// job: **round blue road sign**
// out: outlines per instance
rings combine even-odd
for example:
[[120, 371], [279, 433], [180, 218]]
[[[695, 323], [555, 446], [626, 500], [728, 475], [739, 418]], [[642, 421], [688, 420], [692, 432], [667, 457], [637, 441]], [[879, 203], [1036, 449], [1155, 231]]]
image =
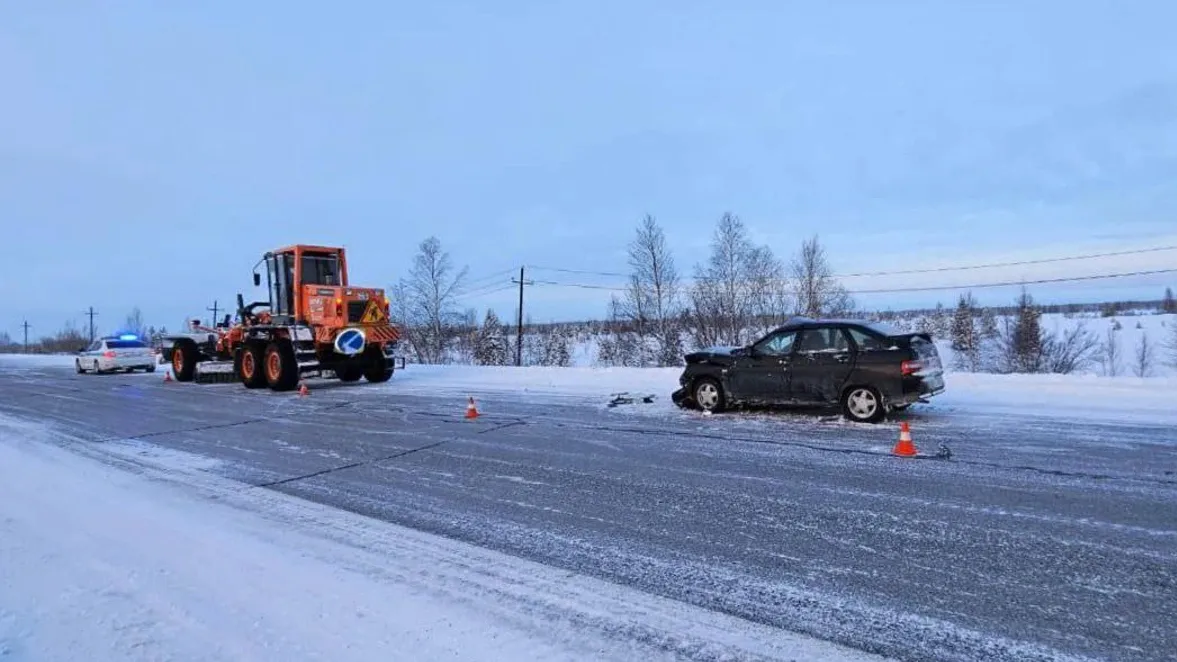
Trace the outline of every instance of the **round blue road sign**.
[[366, 340], [365, 336], [362, 330], [354, 328], [348, 328], [339, 333], [335, 340], [334, 347], [337, 352], [346, 355], [353, 356], [362, 352], [365, 346]]

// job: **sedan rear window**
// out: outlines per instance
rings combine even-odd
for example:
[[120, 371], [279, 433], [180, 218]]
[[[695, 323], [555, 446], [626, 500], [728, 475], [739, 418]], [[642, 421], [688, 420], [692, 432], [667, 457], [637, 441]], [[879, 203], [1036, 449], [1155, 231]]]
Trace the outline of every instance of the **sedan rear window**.
[[110, 349], [121, 349], [142, 348], [146, 348], [147, 346], [144, 342], [136, 340], [106, 340], [106, 346]]

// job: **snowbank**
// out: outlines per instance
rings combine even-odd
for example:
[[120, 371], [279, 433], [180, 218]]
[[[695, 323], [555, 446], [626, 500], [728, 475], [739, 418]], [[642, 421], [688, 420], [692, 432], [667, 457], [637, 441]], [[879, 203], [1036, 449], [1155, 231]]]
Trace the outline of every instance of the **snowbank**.
[[[1083, 371], [1089, 374], [1104, 376], [1111, 374], [1121, 376], [1134, 375], [1139, 366], [1138, 353], [1144, 341], [1150, 346], [1145, 377], [1177, 377], [1177, 366], [1173, 365], [1176, 350], [1171, 346], [1177, 335], [1177, 314], [1124, 314], [1106, 318], [1093, 313], [1071, 315], [1052, 313], [1041, 316], [1041, 324], [1044, 329], [1060, 335], [1074, 330], [1081, 325], [1097, 338], [1099, 345], [1091, 356], [1092, 361]], [[936, 335], [936, 345], [946, 366], [955, 365], [955, 353], [951, 347], [951, 339], [946, 331]], [[1119, 356], [1113, 367], [1104, 356], [1109, 343], [1114, 343]], [[922, 317], [907, 320], [906, 324], [918, 326]]]
[[[1016, 415], [1043, 416], [1113, 423], [1177, 425], [1177, 408], [1172, 404], [1177, 394], [1177, 377], [1106, 377], [1091, 375], [1003, 375], [949, 372], [946, 377], [947, 391], [932, 400], [931, 410], [982, 415]], [[466, 396], [509, 395], [524, 400], [578, 404], [605, 405], [610, 394], [624, 391], [656, 394], [656, 404], [634, 410], [664, 414], [674, 409], [669, 396], [678, 386], [679, 368], [495, 367], [454, 365], [436, 366], [411, 364], [381, 388], [392, 394]], [[4, 355], [0, 357], [0, 370], [72, 366], [71, 356]], [[145, 376], [159, 380], [159, 372]]]
[[[961, 410], [975, 413], [1037, 415], [1093, 420], [1177, 425], [1177, 408], [1172, 405], [1177, 392], [1177, 378], [1102, 377], [1074, 375], [1004, 375], [949, 373], [946, 377], [948, 390], [933, 400], [933, 408], [945, 410]], [[437, 366], [413, 365], [397, 375], [387, 388], [402, 393], [470, 395], [509, 394], [530, 400], [580, 400], [603, 405], [612, 392], [656, 393], [659, 405], [654, 411], [664, 411], [671, 407], [669, 395], [678, 388], [679, 368], [572, 368]], [[649, 406], [635, 411], [650, 411]]]
[[[342, 512], [269, 491], [252, 490], [198, 471], [210, 462], [146, 447], [102, 445], [106, 464], [43, 442], [39, 427], [0, 419], [0, 658], [22, 661], [107, 660], [414, 660], [669, 659], [762, 656], [779, 659], [880, 660], [872, 656], [437, 537]], [[135, 463], [136, 473], [115, 469], [110, 464]], [[101, 452], [80, 445], [76, 452]]]
[[1042, 416], [1111, 423], [1177, 425], [1177, 407], [1173, 404], [1177, 393], [1177, 378], [1102, 377], [1091, 375], [1001, 375], [966, 373], [949, 373], [946, 377], [948, 391], [933, 400], [932, 408], [965, 411], [975, 413]]

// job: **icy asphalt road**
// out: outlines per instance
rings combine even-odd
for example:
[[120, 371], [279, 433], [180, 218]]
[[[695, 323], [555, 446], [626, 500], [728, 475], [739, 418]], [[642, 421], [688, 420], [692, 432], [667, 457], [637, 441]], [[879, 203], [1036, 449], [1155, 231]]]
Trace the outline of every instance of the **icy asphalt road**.
[[315, 382], [309, 398], [224, 386], [162, 384], [160, 376], [76, 376], [64, 369], [0, 366], [0, 412], [53, 424], [79, 442], [113, 444], [135, 440], [224, 460], [220, 473], [262, 489], [277, 490], [765, 623], [905, 660], [1177, 659], [1177, 444], [1171, 428], [1136, 425], [1092, 425], [1034, 416], [983, 419], [965, 410], [914, 412], [909, 419], [922, 452], [945, 441], [955, 454], [951, 460], [899, 460], [885, 454], [895, 439], [896, 426], [856, 426], [809, 416], [700, 417], [686, 412], [654, 417], [583, 405], [517, 402], [505, 395], [480, 399], [482, 418], [463, 420], [464, 399], [411, 392], [394, 382], [383, 388]]

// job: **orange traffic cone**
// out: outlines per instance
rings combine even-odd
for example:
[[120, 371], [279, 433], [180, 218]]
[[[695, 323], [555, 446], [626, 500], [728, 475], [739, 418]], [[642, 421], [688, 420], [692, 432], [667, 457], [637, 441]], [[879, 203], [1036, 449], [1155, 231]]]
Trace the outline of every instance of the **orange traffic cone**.
[[469, 419], [473, 419], [479, 416], [473, 397], [470, 397], [468, 403], [465, 414], [465, 418]]
[[299, 396], [306, 396], [309, 394], [309, 390], [304, 381], [300, 386], [299, 391]]
[[166, 370], [164, 376], [164, 380], [163, 380], [165, 383], [174, 381], [173, 380], [170, 370]]
[[917, 456], [917, 451], [912, 439], [908, 422], [902, 421], [900, 428], [900, 436], [898, 441], [892, 450], [892, 454], [901, 457], [913, 457]]

